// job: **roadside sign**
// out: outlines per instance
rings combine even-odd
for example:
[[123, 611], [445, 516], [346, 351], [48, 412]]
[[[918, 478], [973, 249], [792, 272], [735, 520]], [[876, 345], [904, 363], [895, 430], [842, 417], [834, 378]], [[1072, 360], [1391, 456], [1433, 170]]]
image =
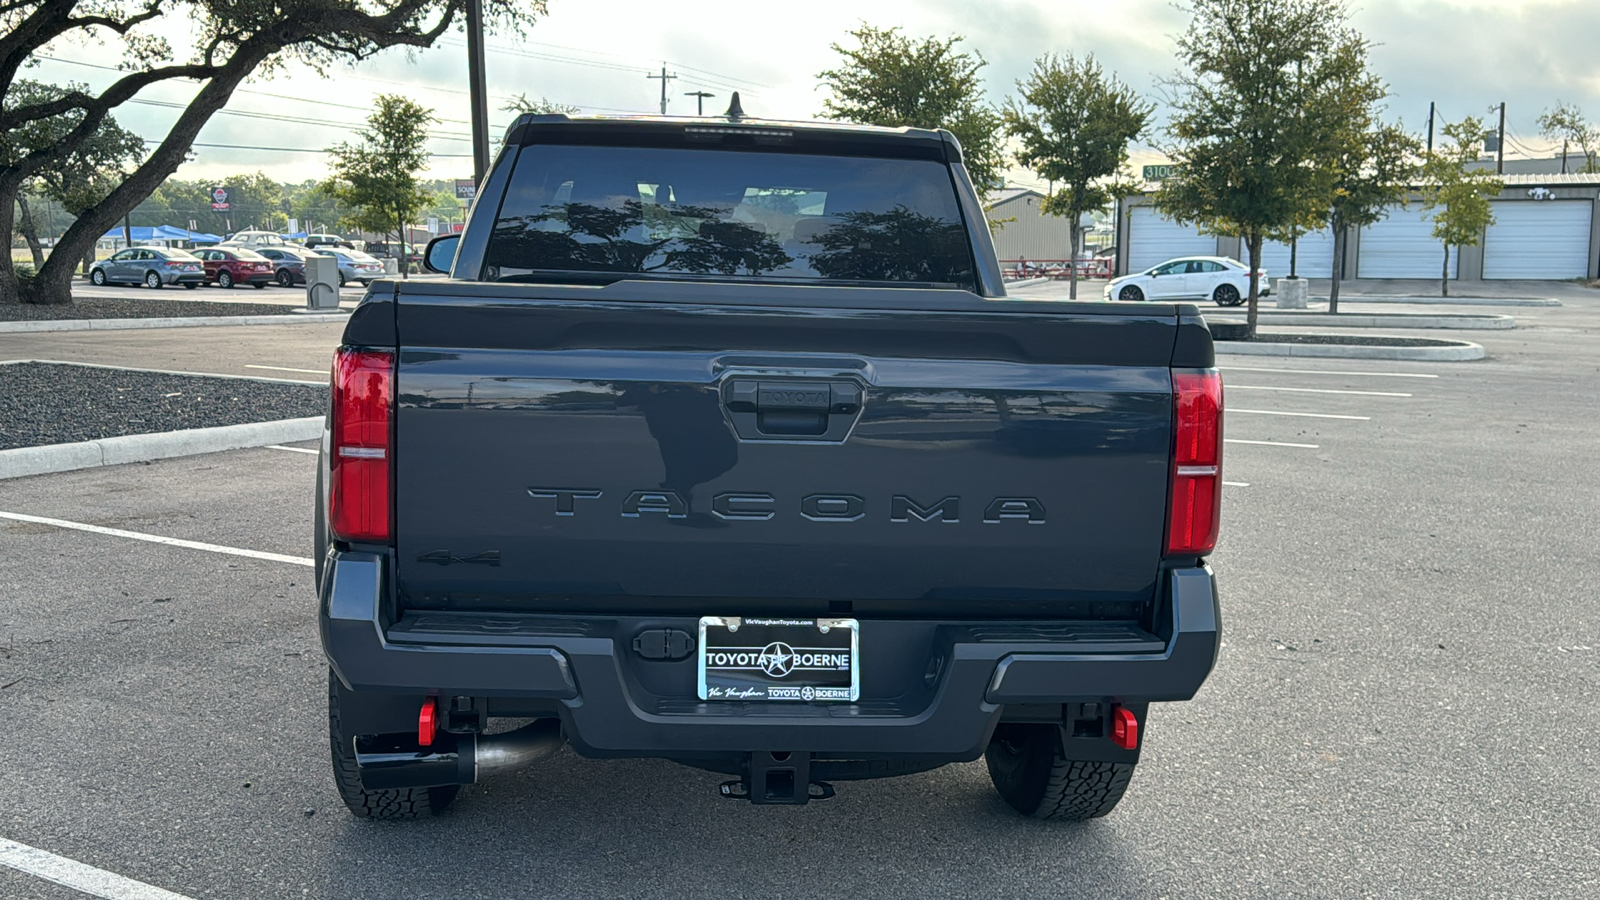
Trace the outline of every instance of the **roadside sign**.
[[457, 200], [470, 201], [475, 199], [476, 187], [476, 183], [470, 179], [457, 179], [455, 182], [455, 195]]
[[1162, 164], [1160, 165], [1147, 165], [1143, 166], [1143, 177], [1145, 181], [1161, 181], [1176, 173], [1177, 166], [1170, 164]]
[[300, 231], [298, 218], [288, 218], [287, 233], [294, 234]]
[[229, 201], [231, 194], [231, 188], [224, 186], [213, 186], [208, 191], [211, 201], [211, 208], [215, 211], [228, 211], [232, 208]]
[[431, 234], [438, 235], [440, 230], [440, 220], [436, 217], [429, 217], [427, 220], [427, 231]]

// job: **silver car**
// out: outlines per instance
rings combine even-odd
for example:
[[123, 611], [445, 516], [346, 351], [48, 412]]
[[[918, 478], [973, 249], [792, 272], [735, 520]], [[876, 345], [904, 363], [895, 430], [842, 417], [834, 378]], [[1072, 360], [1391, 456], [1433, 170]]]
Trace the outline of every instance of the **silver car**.
[[283, 287], [292, 287], [297, 284], [306, 284], [305, 260], [324, 255], [297, 247], [263, 247], [255, 247], [256, 252], [273, 262], [276, 272], [276, 283]]
[[349, 281], [357, 281], [364, 286], [384, 275], [384, 269], [381, 261], [361, 251], [323, 245], [317, 248], [316, 252], [321, 255], [334, 257], [338, 260], [339, 284], [342, 288]]
[[184, 250], [158, 247], [133, 247], [118, 252], [106, 259], [97, 261], [90, 267], [89, 278], [97, 287], [112, 284], [142, 284], [151, 288], [160, 288], [166, 285], [180, 284], [187, 289], [195, 289], [207, 279], [202, 261]]

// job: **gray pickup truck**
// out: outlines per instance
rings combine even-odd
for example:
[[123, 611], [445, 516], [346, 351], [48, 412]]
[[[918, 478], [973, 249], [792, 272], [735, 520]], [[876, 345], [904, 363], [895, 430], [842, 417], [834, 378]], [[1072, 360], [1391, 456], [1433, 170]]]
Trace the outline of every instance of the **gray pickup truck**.
[[829, 797], [842, 781], [906, 774], [985, 757], [996, 790], [1022, 814], [1075, 820], [1107, 814], [1122, 797], [1141, 751], [1151, 702], [1191, 699], [1211, 671], [1219, 646], [1219, 605], [1207, 557], [1216, 542], [1221, 488], [1221, 387], [1208, 330], [1193, 305], [1037, 302], [1006, 297], [983, 210], [948, 132], [713, 118], [604, 119], [522, 116], [481, 186], [465, 232], [430, 245], [428, 263], [449, 279], [376, 283], [350, 318], [337, 353], [318, 484], [316, 547], [322, 640], [329, 662], [329, 736], [337, 790], [356, 815], [393, 819], [442, 810], [464, 785], [570, 747], [582, 757], [659, 757], [724, 775], [722, 795], [781, 805]]

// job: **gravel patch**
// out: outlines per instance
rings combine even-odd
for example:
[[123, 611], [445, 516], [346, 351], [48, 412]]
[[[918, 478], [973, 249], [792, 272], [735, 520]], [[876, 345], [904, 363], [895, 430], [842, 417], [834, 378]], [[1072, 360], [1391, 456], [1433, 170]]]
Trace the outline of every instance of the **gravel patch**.
[[169, 299], [153, 297], [118, 297], [116, 298], [86, 297], [75, 298], [72, 303], [44, 305], [11, 303], [0, 304], [0, 321], [193, 317], [294, 314], [299, 306]]
[[32, 446], [97, 440], [109, 437], [260, 422], [322, 415], [326, 408], [327, 387], [319, 385], [298, 385], [241, 379], [166, 374], [49, 363], [0, 364], [0, 450]]
[[1463, 342], [1455, 340], [1412, 337], [1295, 333], [1270, 333], [1258, 332], [1253, 339], [1243, 336], [1243, 325], [1237, 326], [1240, 332], [1238, 336], [1233, 336], [1226, 327], [1220, 329], [1212, 325], [1213, 337], [1218, 341], [1319, 345], [1392, 347], [1453, 347], [1462, 346]]

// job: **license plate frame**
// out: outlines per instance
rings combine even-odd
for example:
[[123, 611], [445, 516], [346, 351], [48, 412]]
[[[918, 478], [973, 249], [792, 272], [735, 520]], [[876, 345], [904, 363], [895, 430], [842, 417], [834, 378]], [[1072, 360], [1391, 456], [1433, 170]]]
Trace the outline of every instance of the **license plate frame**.
[[702, 701], [787, 702], [856, 702], [860, 698], [859, 621], [852, 618], [817, 618], [701, 616], [697, 644], [698, 696]]

